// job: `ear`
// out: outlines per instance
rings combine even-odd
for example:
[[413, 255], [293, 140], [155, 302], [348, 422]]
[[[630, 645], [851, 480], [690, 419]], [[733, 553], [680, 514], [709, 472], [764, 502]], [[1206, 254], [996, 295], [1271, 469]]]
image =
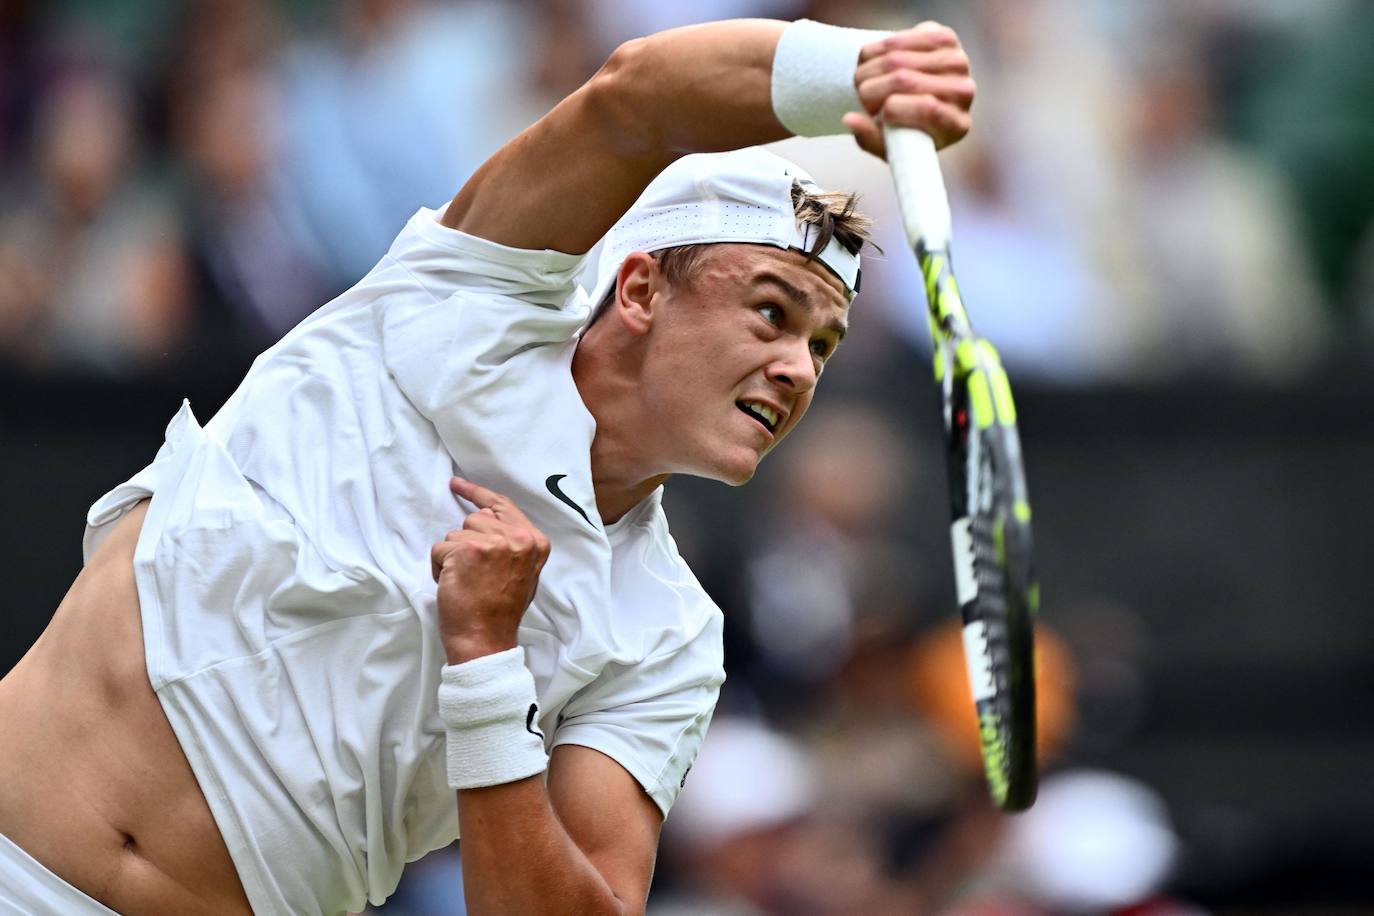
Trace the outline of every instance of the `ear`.
[[625, 258], [618, 271], [616, 298], [613, 310], [621, 323], [631, 334], [640, 335], [647, 333], [653, 322], [655, 314], [655, 297], [661, 286], [661, 276], [657, 262], [648, 254], [643, 252], [633, 252]]

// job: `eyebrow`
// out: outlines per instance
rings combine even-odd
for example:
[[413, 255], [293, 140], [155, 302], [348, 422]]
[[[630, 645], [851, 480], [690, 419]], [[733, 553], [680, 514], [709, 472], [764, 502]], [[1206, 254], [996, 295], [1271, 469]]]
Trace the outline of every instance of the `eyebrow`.
[[[814, 312], [816, 307], [812, 301], [801, 289], [777, 274], [770, 271], [766, 271], [755, 276], [755, 283], [767, 283], [780, 289], [793, 303], [809, 312]], [[835, 333], [841, 341], [847, 333], [847, 324], [837, 318], [833, 318], [823, 327]]]

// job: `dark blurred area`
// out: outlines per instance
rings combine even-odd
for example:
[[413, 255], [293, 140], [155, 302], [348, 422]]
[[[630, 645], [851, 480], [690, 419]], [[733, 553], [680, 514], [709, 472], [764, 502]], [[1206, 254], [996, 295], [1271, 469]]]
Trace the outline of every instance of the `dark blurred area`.
[[[442, 205], [494, 150], [583, 81], [621, 40], [697, 20], [759, 15], [895, 28], [933, 17], [959, 28], [980, 86], [973, 135], [945, 155], [963, 293], [978, 329], [998, 343], [1016, 385], [1042, 578], [1039, 660], [1044, 785], [1035, 809], [1012, 819], [992, 811], [981, 785], [954, 605], [938, 416], [918, 274], [906, 253], [885, 167], [842, 138], [779, 144], [828, 188], [858, 190], [882, 229], [844, 351], [830, 367], [813, 415], [743, 491], [682, 479], [667, 488], [677, 542], [726, 614], [728, 680], [711, 734], [665, 830], [651, 914], [1349, 914], [1374, 912], [1374, 672], [1369, 530], [1374, 504], [1374, 5], [1358, 0], [983, 0], [916, 3], [713, 0], [689, 6], [634, 0], [184, 0], [0, 0], [0, 478], [9, 497], [0, 548], [10, 594], [0, 630], [0, 671], [9, 670], [41, 631], [79, 568], [82, 519], [91, 501], [150, 461], [183, 396], [205, 417], [227, 397], [257, 352], [368, 270], [417, 207]], [[464, 912], [455, 849], [414, 864], [384, 913], [429, 916]]]

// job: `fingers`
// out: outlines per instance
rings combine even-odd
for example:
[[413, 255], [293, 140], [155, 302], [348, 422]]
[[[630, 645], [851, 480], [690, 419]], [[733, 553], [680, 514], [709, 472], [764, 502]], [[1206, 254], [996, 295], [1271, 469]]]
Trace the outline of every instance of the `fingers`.
[[486, 563], [498, 555], [525, 559], [521, 562], [529, 562], [536, 573], [543, 568], [551, 549], [549, 540], [508, 497], [461, 477], [454, 476], [449, 480], [452, 493], [479, 507], [464, 518], [461, 528], [451, 530], [431, 550], [431, 575], [438, 582], [446, 564]]
[[886, 160], [886, 149], [882, 125], [912, 127], [929, 133], [938, 148], [944, 148], [965, 136], [971, 128], [972, 120], [967, 111], [927, 95], [895, 95], [887, 97], [877, 119], [863, 112], [851, 112], [844, 116], [843, 123], [852, 133], [861, 149]]
[[546, 563], [551, 551], [551, 544], [544, 534], [532, 526], [515, 526], [489, 518], [478, 528], [465, 528], [448, 532], [444, 540], [433, 544], [430, 555], [432, 579], [437, 583], [447, 565], [457, 562], [488, 562], [499, 556], [512, 558], [529, 566], [537, 575]]
[[879, 117], [884, 125], [917, 128], [930, 134], [937, 148], [944, 148], [964, 137], [971, 130], [972, 122], [971, 115], [966, 111], [942, 102], [932, 96], [922, 95], [892, 95], [884, 103]]
[[520, 509], [508, 497], [458, 476], [453, 476], [450, 481], [450, 490], [478, 507], [479, 513], [484, 510], [504, 521], [526, 525], [530, 524], [528, 519]]
[[867, 44], [861, 50], [859, 60], [863, 63], [886, 52], [896, 50], [927, 51], [951, 47], [959, 48], [959, 39], [953, 29], [933, 21], [924, 21], [911, 28], [897, 32]]
[[886, 100], [895, 95], [922, 95], [934, 97], [959, 109], [966, 111], [971, 108], [976, 88], [971, 77], [964, 75], [931, 74], [909, 69], [901, 69], [868, 79], [858, 86], [860, 98], [869, 114], [876, 114], [882, 109]]
[[852, 133], [861, 149], [881, 158], [886, 159], [885, 139], [880, 125], [868, 114], [860, 112], [850, 112], [843, 117], [842, 122]]
[[957, 76], [968, 76], [971, 71], [968, 55], [960, 48], [945, 48], [932, 51], [891, 51], [870, 59], [857, 66], [855, 76], [856, 84], [903, 69], [916, 70], [924, 73]]
[[492, 508], [484, 508], [469, 514], [464, 520], [462, 530], [492, 533], [501, 531], [510, 522], [503, 522]]
[[450, 481], [450, 488], [452, 492], [474, 504], [480, 509], [487, 508], [495, 508], [498, 502], [507, 499], [500, 494], [458, 476], [453, 476]]
[[546, 536], [530, 522], [521, 516], [519, 520], [500, 518], [490, 509], [483, 509], [467, 516], [460, 531], [450, 532], [445, 541], [462, 541], [468, 534], [486, 536], [503, 545], [511, 552], [517, 554], [530, 553], [546, 558], [550, 550], [550, 544]]
[[970, 112], [977, 88], [970, 74], [969, 61], [954, 31], [938, 23], [926, 22], [863, 46], [854, 82], [865, 111], [852, 113], [843, 120], [863, 150], [885, 157], [881, 125], [907, 127], [923, 130], [942, 148], [964, 137], [972, 126]]
[[438, 583], [447, 557], [456, 549], [456, 545], [452, 539], [457, 532], [450, 532], [446, 540], [434, 544], [431, 549], [431, 573], [433, 580]]

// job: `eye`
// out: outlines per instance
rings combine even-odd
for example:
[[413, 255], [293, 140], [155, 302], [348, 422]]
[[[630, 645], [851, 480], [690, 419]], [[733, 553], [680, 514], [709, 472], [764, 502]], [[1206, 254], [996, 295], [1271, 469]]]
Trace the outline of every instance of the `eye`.
[[811, 341], [811, 350], [812, 354], [822, 361], [828, 358], [833, 351], [834, 347], [830, 341], [823, 338]]
[[780, 328], [784, 322], [785, 314], [781, 306], [770, 303], [758, 307], [757, 311], [761, 315], [771, 324]]

